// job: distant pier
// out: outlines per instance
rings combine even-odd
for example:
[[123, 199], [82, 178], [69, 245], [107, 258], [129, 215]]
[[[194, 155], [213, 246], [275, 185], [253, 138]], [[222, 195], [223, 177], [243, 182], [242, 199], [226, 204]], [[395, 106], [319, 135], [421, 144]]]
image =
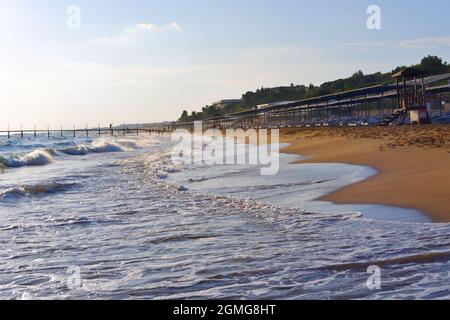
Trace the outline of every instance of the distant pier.
[[0, 136], [8, 137], [6, 139], [11, 139], [13, 137], [28, 138], [33, 137], [35, 138], [45, 136], [48, 138], [57, 137], [73, 137], [71, 138], [83, 137], [87, 138], [97, 136], [95, 137], [104, 136], [121, 136], [132, 135], [137, 136], [141, 135], [164, 134], [170, 130], [167, 128], [161, 128], [157, 129], [151, 128], [89, 128], [79, 129], [75, 128], [71, 129], [49, 129], [38, 129], [0, 130]]

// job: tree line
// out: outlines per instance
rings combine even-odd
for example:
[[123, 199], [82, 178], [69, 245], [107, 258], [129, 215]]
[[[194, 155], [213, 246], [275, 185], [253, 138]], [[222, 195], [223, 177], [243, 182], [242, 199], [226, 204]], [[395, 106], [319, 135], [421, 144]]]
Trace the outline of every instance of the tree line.
[[[406, 66], [400, 66], [389, 72], [384, 73], [380, 72], [365, 75], [361, 70], [355, 73], [350, 77], [333, 81], [326, 82], [319, 86], [311, 84], [309, 86], [292, 84], [289, 86], [269, 88], [262, 88], [258, 89], [254, 92], [250, 91], [242, 95], [241, 104], [228, 105], [220, 109], [212, 105], [204, 106], [201, 111], [192, 111], [190, 115], [187, 110], [184, 111], [178, 121], [183, 122], [202, 120], [214, 117], [248, 110], [254, 108], [258, 105], [263, 104], [284, 101], [295, 101], [318, 96], [336, 93], [344, 91], [357, 89], [374, 85], [392, 83], [392, 74], [396, 73], [406, 68]], [[420, 63], [412, 66], [422, 71], [428, 76], [450, 73], [450, 65], [441, 58], [429, 55], [423, 58]]]

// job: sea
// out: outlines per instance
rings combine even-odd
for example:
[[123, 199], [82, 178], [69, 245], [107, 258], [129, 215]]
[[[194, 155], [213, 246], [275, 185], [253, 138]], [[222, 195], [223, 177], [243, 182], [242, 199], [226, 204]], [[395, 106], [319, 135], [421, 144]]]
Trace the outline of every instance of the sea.
[[[176, 164], [171, 159], [172, 144], [170, 135], [153, 135], [135, 136], [64, 137], [30, 136], [8, 138], [0, 135], [0, 299], [260, 299], [290, 300], [331, 299], [450, 299], [450, 224], [433, 223], [424, 213], [413, 209], [374, 205], [341, 205], [315, 200], [342, 187], [367, 179], [377, 173], [373, 168], [343, 164], [295, 164], [302, 156], [281, 154], [279, 174], [262, 177], [259, 165], [230, 165]], [[249, 152], [243, 144], [239, 152]]]

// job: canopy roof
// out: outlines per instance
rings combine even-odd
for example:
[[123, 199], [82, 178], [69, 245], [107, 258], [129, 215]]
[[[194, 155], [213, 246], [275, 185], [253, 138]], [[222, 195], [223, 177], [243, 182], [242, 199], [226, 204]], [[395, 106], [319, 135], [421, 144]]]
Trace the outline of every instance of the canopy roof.
[[[236, 113], [213, 117], [206, 120], [212, 120], [233, 119], [239, 117], [249, 117], [273, 111], [279, 113], [305, 109], [323, 108], [354, 104], [371, 101], [376, 101], [385, 98], [393, 98], [397, 95], [395, 84], [385, 84], [383, 85], [378, 85], [321, 96], [290, 102], [291, 101], [277, 103], [272, 106], [261, 109], [252, 109]], [[446, 85], [434, 87], [429, 87], [430, 84], [450, 79], [450, 73], [432, 76], [423, 79], [427, 93], [450, 92], [450, 85]], [[413, 75], [423, 75], [420, 70], [413, 68], [408, 68], [395, 75], [409, 77]], [[405, 86], [413, 86], [415, 81], [407, 81]], [[403, 87], [402, 83], [399, 87]]]
[[393, 78], [408, 77], [424, 76], [424, 72], [421, 70], [417, 68], [410, 67], [410, 68], [403, 69], [403, 70], [392, 75]]

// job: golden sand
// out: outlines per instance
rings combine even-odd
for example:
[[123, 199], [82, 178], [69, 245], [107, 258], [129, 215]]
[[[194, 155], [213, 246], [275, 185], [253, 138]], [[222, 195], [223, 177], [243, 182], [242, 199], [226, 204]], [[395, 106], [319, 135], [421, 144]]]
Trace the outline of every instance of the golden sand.
[[320, 199], [342, 204], [380, 204], [418, 209], [432, 218], [435, 222], [450, 222], [450, 125], [430, 126], [374, 127], [289, 129], [281, 130], [281, 142], [287, 142], [291, 145], [283, 151], [308, 156], [307, 160], [299, 161], [303, 163], [343, 163], [369, 166], [378, 170], [379, 174], [363, 182], [346, 187], [326, 196]]

